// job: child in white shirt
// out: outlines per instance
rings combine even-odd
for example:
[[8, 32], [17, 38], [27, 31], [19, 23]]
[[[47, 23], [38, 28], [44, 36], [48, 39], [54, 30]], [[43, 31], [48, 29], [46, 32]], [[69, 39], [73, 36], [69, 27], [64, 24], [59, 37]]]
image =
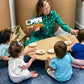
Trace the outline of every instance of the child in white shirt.
[[24, 80], [32, 77], [33, 78], [37, 77], [39, 75], [34, 71], [31, 72], [27, 69], [31, 66], [32, 62], [37, 58], [35, 56], [30, 59], [28, 63], [25, 63], [23, 59], [24, 59], [24, 55], [28, 54], [27, 53], [35, 51], [35, 49], [31, 49], [31, 50], [24, 51], [24, 49], [22, 45], [22, 44], [17, 41], [13, 41], [10, 45], [9, 50], [9, 52], [11, 56], [8, 64], [9, 64], [8, 68], [10, 79], [14, 82], [20, 82]]

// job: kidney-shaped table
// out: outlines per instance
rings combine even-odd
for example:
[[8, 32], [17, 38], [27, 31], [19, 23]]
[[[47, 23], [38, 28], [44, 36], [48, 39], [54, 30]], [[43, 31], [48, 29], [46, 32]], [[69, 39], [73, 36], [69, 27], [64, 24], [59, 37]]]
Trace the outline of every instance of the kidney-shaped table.
[[[49, 48], [50, 49], [53, 49], [54, 48], [54, 44], [58, 41], [75, 41], [76, 44], [78, 41], [79, 40], [77, 40], [75, 35], [60, 35], [62, 36], [57, 36], [45, 39], [37, 41], [38, 42], [34, 42], [38, 45], [35, 47], [37, 50], [45, 50], [45, 54], [39, 55], [40, 54], [36, 54], [36, 52], [31, 52], [27, 54], [27, 55], [31, 57], [35, 55], [37, 59], [37, 60], [41, 60], [45, 61], [45, 69], [47, 69], [47, 60], [46, 62], [47, 57], [50, 57], [50, 59], [57, 57], [55, 56], [57, 55], [48, 53]], [[25, 50], [30, 49], [33, 47], [26, 46], [25, 49]], [[71, 46], [67, 46], [67, 52], [69, 50]]]

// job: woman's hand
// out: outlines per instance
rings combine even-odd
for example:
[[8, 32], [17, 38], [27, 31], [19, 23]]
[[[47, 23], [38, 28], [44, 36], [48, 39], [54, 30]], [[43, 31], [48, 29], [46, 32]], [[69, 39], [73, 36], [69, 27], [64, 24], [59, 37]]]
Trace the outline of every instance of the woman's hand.
[[31, 32], [35, 29], [34, 28], [32, 24], [30, 28], [29, 27], [27, 31], [30, 32]]
[[30, 32], [35, 31], [39, 31], [40, 29], [40, 27], [39, 26], [35, 28], [33, 27], [35, 26], [30, 26], [32, 27], [27, 30]]
[[76, 30], [72, 29], [71, 28], [70, 33], [75, 34], [77, 35], [79, 30]]
[[35, 28], [35, 31], [39, 31], [40, 29], [40, 27], [39, 26]]

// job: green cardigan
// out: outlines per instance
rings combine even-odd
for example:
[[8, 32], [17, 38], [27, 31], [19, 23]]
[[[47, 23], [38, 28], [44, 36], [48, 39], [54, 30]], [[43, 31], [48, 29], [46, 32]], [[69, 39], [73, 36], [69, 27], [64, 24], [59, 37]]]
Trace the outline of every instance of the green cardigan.
[[41, 30], [36, 32], [34, 31], [31, 32], [31, 36], [29, 40], [24, 43], [24, 46], [26, 46], [31, 43], [37, 41], [47, 38], [55, 36], [52, 34], [52, 33], [54, 29], [56, 22], [64, 31], [69, 32], [71, 28], [67, 25], [64, 23], [63, 22], [59, 16], [55, 11], [51, 10], [49, 15], [44, 16], [46, 15], [42, 15], [42, 18], [44, 27], [40, 29]]

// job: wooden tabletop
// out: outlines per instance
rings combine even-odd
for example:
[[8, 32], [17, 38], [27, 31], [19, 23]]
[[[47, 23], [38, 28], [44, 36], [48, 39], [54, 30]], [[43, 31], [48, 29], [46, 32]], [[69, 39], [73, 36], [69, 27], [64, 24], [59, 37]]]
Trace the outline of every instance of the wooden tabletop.
[[[36, 54], [36, 52], [32, 52], [28, 53], [28, 56], [33, 57], [31, 56], [36, 55], [36, 58], [39, 60], [46, 60], [48, 56], [49, 58], [50, 56], [50, 60], [51, 59], [56, 57], [55, 54], [52, 54], [48, 53], [49, 48], [50, 49], [53, 49], [54, 45], [57, 41], [75, 41], [76, 44], [78, 41], [79, 40], [77, 40], [75, 35], [64, 35], [60, 36], [57, 36], [45, 39], [35, 42], [36, 44], [37, 42], [37, 46], [33, 48], [36, 48], [38, 50], [45, 50], [45, 54], [41, 55]], [[31, 49], [31, 47], [27, 46], [26, 45], [25, 50], [27, 49]], [[67, 46], [67, 50], [69, 50], [70, 46]]]

